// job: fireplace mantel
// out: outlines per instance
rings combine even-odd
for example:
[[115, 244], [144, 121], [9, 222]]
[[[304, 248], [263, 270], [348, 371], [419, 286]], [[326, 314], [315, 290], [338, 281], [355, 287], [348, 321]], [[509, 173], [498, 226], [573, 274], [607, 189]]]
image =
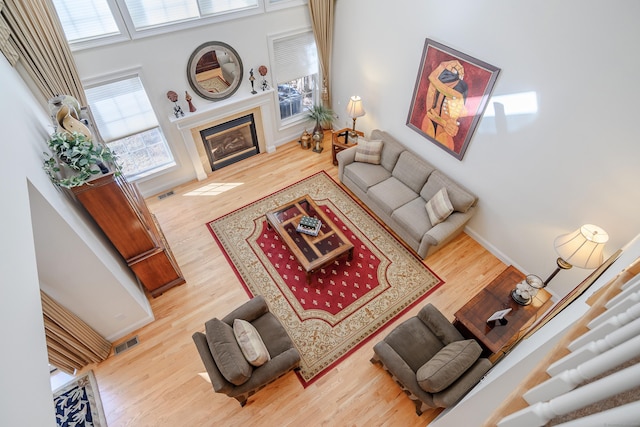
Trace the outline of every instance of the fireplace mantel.
[[207, 178], [207, 173], [201, 159], [201, 141], [195, 138], [196, 130], [222, 123], [252, 110], [258, 110], [260, 117], [256, 118], [256, 124], [261, 123], [258, 138], [261, 152], [275, 152], [274, 117], [275, 90], [270, 88], [264, 91], [259, 91], [255, 94], [247, 93], [237, 94], [224, 100], [210, 103], [202, 106], [197, 106], [197, 112], [186, 112], [183, 117], [176, 118], [171, 116], [169, 121], [176, 125], [181, 134], [198, 180], [203, 180]]

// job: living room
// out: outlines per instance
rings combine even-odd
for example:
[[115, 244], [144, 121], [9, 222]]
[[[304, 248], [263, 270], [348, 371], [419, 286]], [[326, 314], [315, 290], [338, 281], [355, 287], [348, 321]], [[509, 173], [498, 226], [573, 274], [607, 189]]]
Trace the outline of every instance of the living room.
[[[612, 64], [624, 73], [637, 67], [639, 58], [629, 53], [639, 33], [632, 21], [638, 6], [632, 1], [618, 1], [619, 8], [595, 2], [553, 3], [467, 2], [452, 4], [409, 1], [401, 8], [394, 5], [344, 0], [336, 2], [334, 45], [331, 85], [334, 108], [341, 118], [335, 127], [346, 127], [344, 108], [349, 96], [358, 94], [363, 97], [367, 114], [357, 120], [358, 128], [367, 134], [377, 127], [389, 132], [480, 196], [479, 210], [466, 232], [506, 263], [545, 277], [554, 267], [553, 239], [590, 221], [609, 232], [608, 254], [626, 245], [638, 232], [638, 207], [628, 201], [638, 200], [637, 171], [634, 161], [639, 149], [632, 142], [631, 111], [639, 89], [623, 82], [622, 96], [599, 99], [600, 87], [610, 88]], [[20, 377], [25, 393], [35, 394], [37, 400], [49, 399], [44, 341], [38, 318], [39, 306], [37, 270], [35, 266], [31, 218], [34, 189], [79, 236], [63, 243], [92, 252], [84, 257], [101, 259], [102, 267], [119, 289], [109, 302], [133, 306], [129, 321], [107, 327], [106, 335], [115, 335], [152, 316], [133, 283], [106, 245], [93, 243], [95, 231], [81, 220], [62, 195], [52, 187], [41, 170], [41, 153], [50, 128], [45, 108], [37, 101], [5, 62], [1, 74], [11, 102], [4, 105], [0, 121], [14, 143], [6, 144], [2, 170], [7, 206], [12, 206], [3, 230], [7, 279], [3, 288], [3, 331], [21, 352], [3, 355], [2, 365], [9, 378]], [[290, 24], [292, 30], [310, 25], [305, 5], [271, 14], [266, 18], [245, 18], [235, 23], [178, 32], [170, 36], [151, 37], [75, 54], [82, 79], [139, 66], [150, 84], [147, 90], [157, 111], [165, 111], [165, 117], [159, 115], [182, 169], [162, 182], [145, 182], [140, 185], [148, 197], [193, 178], [178, 130], [168, 121], [172, 106], [165, 96], [167, 90], [188, 90], [184, 69], [191, 51], [202, 42], [218, 39], [234, 46], [248, 65], [270, 64], [265, 36]], [[404, 125], [424, 43], [427, 36], [502, 68], [493, 96], [536, 92], [537, 112], [524, 115], [483, 118], [462, 161], [455, 159]], [[574, 268], [556, 277], [548, 289], [559, 299], [590, 273]], [[298, 138], [303, 128], [278, 130], [278, 145]], [[91, 288], [79, 300], [105, 295], [99, 288]], [[599, 126], [591, 125], [596, 117], [615, 117]], [[48, 407], [30, 415], [47, 419]], [[8, 289], [8, 284], [25, 283], [24, 287]], [[208, 104], [203, 99], [194, 100], [198, 107]], [[250, 91], [247, 80], [239, 91]], [[139, 52], [162, 52], [166, 54], [143, 55]]]

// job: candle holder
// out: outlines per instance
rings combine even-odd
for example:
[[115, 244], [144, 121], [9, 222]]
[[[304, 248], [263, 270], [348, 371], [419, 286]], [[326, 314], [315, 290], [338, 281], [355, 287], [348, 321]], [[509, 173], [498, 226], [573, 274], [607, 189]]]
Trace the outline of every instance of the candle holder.
[[511, 291], [511, 296], [513, 300], [517, 303], [521, 305], [529, 305], [540, 289], [542, 289], [544, 286], [542, 279], [535, 275], [527, 275], [524, 280], [516, 285], [516, 288]]

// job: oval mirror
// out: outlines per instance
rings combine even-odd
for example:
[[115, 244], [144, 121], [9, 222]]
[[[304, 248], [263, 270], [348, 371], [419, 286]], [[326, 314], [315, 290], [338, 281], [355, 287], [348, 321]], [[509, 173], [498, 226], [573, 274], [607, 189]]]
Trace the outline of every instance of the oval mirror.
[[229, 97], [234, 94], [242, 82], [243, 72], [243, 65], [237, 52], [231, 46], [222, 42], [215, 41], [202, 44], [192, 53], [187, 66], [187, 75], [190, 86], [201, 97], [212, 100], [221, 100]]

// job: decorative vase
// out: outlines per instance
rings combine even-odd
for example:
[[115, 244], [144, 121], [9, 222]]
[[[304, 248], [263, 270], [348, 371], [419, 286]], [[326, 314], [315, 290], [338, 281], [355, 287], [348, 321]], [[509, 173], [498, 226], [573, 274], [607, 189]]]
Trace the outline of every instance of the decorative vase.
[[323, 152], [323, 143], [322, 145], [323, 139], [323, 134], [322, 132], [314, 131], [313, 137], [314, 145], [313, 151], [319, 153]]

